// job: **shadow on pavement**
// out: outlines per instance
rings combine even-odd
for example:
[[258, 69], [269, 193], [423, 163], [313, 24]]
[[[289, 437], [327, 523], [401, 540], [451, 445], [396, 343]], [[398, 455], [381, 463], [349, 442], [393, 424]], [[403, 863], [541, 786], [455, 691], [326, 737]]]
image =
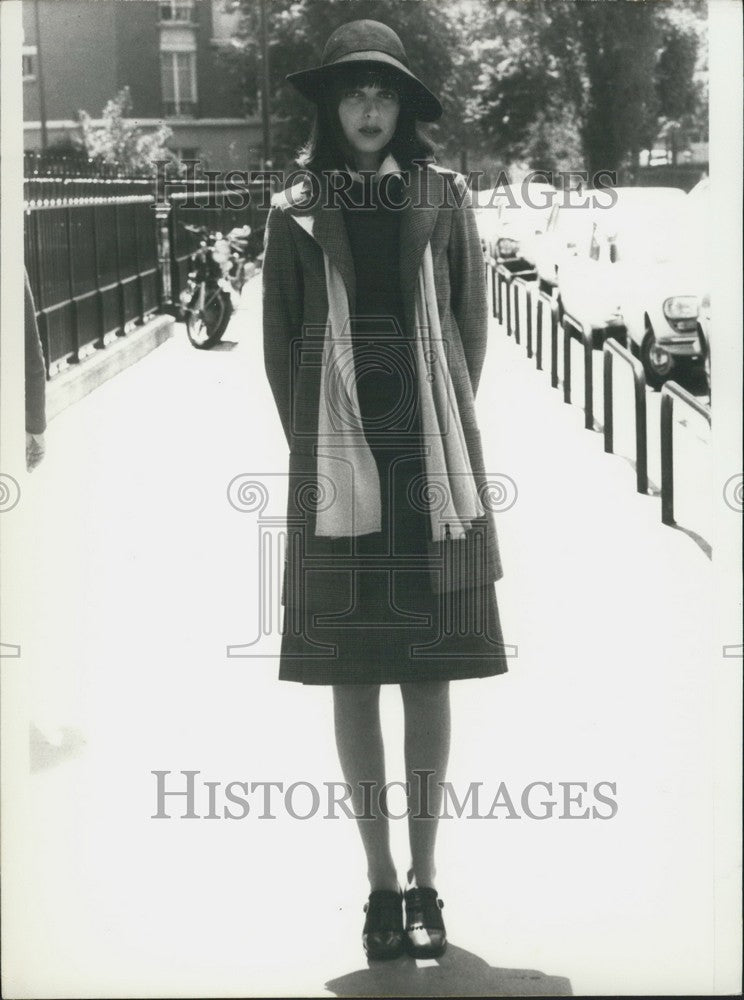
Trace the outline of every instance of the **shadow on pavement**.
[[675, 522], [675, 525], [668, 525], [686, 535], [699, 546], [702, 551], [706, 554], [709, 559], [712, 559], [712, 547], [708, 541], [692, 529]]
[[215, 352], [220, 352], [231, 351], [238, 347], [238, 342], [230, 340], [221, 340], [214, 344], [209, 350]]
[[30, 769], [32, 773], [55, 766], [72, 757], [77, 756], [85, 745], [85, 739], [79, 730], [69, 727], [61, 727], [53, 732], [48, 732], [38, 727], [32, 723], [29, 730], [29, 759]]
[[339, 997], [482, 996], [488, 997], [551, 996], [573, 996], [570, 980], [560, 976], [550, 976], [534, 970], [511, 969], [492, 967], [473, 953], [449, 944], [442, 958], [423, 961], [406, 957], [391, 961], [369, 963], [368, 967], [340, 977], [325, 984], [327, 990]]

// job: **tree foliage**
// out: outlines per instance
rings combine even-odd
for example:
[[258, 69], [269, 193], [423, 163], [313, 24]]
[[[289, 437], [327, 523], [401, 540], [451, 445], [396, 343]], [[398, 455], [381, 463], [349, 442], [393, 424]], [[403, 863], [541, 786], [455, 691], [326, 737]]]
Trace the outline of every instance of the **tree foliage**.
[[480, 39], [472, 48], [472, 56], [480, 68], [475, 89], [477, 108], [473, 120], [488, 139], [495, 153], [508, 161], [525, 161], [540, 169], [562, 169], [579, 166], [581, 158], [575, 121], [580, 93], [578, 69], [582, 63], [575, 32], [573, 4], [533, 0], [528, 4], [515, 0], [499, 0], [495, 3], [483, 4], [485, 16]]
[[701, 14], [698, 3], [678, 3], [669, 6], [660, 22], [661, 43], [656, 71], [656, 91], [659, 114], [659, 135], [668, 141], [675, 159], [682, 138], [686, 135], [707, 136], [708, 123], [707, 48], [705, 41], [705, 19]]
[[504, 0], [488, 5], [490, 24], [480, 50], [486, 55], [477, 87], [481, 110], [480, 123], [507, 157], [525, 158], [542, 169], [561, 169], [560, 163], [580, 159], [582, 167], [592, 172], [599, 169], [621, 170], [634, 162], [639, 149], [650, 145], [668, 117], [692, 116], [701, 103], [701, 81], [695, 77], [705, 42], [705, 5], [693, 0], [599, 0], [528, 0]]
[[129, 88], [125, 87], [112, 99], [108, 101], [102, 112], [102, 125], [95, 125], [89, 113], [82, 110], [78, 113], [84, 147], [89, 158], [109, 164], [116, 164], [129, 170], [149, 172], [157, 160], [176, 161], [173, 155], [165, 145], [172, 135], [172, 130], [163, 124], [153, 130], [145, 130], [130, 116], [132, 106]]
[[[403, 39], [413, 69], [441, 98], [446, 114], [428, 130], [450, 157], [465, 166], [468, 152], [506, 163], [527, 164], [540, 169], [621, 169], [636, 162], [636, 157], [671, 121], [704, 131], [707, 109], [705, 85], [705, 0], [404, 0], [270, 0], [266, 5], [269, 22], [272, 115], [280, 120], [276, 138], [289, 156], [305, 138], [312, 109], [284, 80], [286, 73], [319, 64], [324, 42], [339, 24], [358, 18], [373, 18], [391, 25]], [[260, 88], [259, 5], [253, 0], [240, 0], [242, 15], [233, 60], [240, 68], [248, 108], [257, 112]]]
[[630, 0], [614, 0], [608, 3], [581, 3], [576, 6], [578, 36], [584, 57], [585, 79], [580, 125], [586, 168], [590, 173], [602, 169], [616, 170], [623, 167], [628, 156], [653, 141], [656, 113], [656, 97], [654, 78], [657, 47], [659, 9], [655, 4]]

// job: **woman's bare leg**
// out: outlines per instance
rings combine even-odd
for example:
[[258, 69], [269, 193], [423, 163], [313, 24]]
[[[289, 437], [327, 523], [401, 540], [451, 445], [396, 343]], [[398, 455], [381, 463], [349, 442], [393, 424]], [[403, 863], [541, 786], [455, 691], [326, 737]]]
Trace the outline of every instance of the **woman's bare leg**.
[[[367, 815], [374, 818], [361, 818], [357, 821], [367, 860], [370, 890], [383, 889], [398, 890], [399, 882], [390, 847], [389, 820], [379, 809], [379, 793], [385, 782], [384, 752], [379, 709], [380, 685], [347, 684], [333, 686], [335, 731], [338, 754], [345, 780], [351, 787], [351, 806], [357, 816]], [[371, 783], [366, 792], [361, 782]]]
[[411, 861], [408, 877], [409, 886], [436, 887], [435, 845], [443, 792], [441, 785], [445, 778], [449, 754], [451, 722], [450, 716], [449, 681], [401, 684], [405, 717], [405, 749], [406, 777], [410, 790], [408, 802], [409, 810], [408, 820]]

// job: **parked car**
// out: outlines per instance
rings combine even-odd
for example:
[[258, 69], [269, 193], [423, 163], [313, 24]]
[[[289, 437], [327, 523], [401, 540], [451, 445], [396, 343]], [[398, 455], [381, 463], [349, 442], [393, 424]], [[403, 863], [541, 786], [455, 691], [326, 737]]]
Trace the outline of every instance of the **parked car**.
[[699, 319], [700, 332], [704, 354], [703, 363], [703, 371], [709, 396], [711, 392], [711, 305], [709, 260], [712, 251], [710, 221], [711, 217], [709, 177], [706, 176], [693, 187], [687, 196], [687, 203], [690, 215], [690, 229], [695, 235], [695, 242], [691, 249], [692, 255], [697, 259], [702, 273], [708, 281], [700, 300]]
[[[639, 356], [643, 364], [648, 385], [656, 389], [678, 372], [690, 367], [704, 369], [707, 352], [701, 326], [701, 309], [708, 287], [706, 263], [692, 249], [694, 238], [684, 219], [680, 219], [677, 225], [672, 224], [659, 240], [647, 244], [629, 267], [621, 286], [620, 307], [631, 350]], [[617, 259], [620, 263], [634, 253], [632, 245], [636, 240], [618, 233]]]
[[700, 322], [701, 303], [707, 287], [707, 267], [700, 249], [699, 229], [693, 218], [686, 194], [674, 188], [617, 188], [615, 206], [594, 214], [588, 244], [580, 244], [571, 260], [564, 259], [558, 273], [558, 289], [563, 310], [589, 330], [625, 327], [629, 346], [642, 360], [648, 385], [658, 389], [681, 365], [704, 365], [705, 351]]
[[534, 242], [536, 235], [542, 233], [547, 226], [556, 190], [551, 184], [533, 181], [524, 181], [523, 183], [504, 185], [479, 193], [476, 213], [484, 251], [497, 260], [524, 269], [534, 266]]
[[587, 251], [592, 235], [595, 218], [599, 210], [590, 204], [583, 204], [590, 199], [585, 193], [579, 196], [574, 192], [568, 196], [564, 195], [554, 200], [544, 231], [535, 235], [532, 251], [541, 291], [551, 296], [557, 294], [559, 272], [562, 266], [583, 251]]
[[474, 209], [479, 233], [484, 254], [495, 257], [496, 236], [498, 225], [498, 212], [502, 201], [501, 188], [489, 188], [472, 192]]
[[699, 318], [700, 330], [702, 341], [702, 347], [704, 352], [703, 363], [703, 372], [709, 397], [712, 397], [711, 362], [711, 297], [709, 292], [705, 292], [700, 303], [700, 313]]

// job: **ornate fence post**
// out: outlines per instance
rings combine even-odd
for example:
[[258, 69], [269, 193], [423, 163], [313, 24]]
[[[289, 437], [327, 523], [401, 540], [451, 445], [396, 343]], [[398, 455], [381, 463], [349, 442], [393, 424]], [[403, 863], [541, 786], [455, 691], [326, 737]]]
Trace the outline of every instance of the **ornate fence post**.
[[172, 294], [171, 256], [170, 226], [169, 224], [172, 207], [169, 201], [156, 201], [154, 206], [155, 212], [157, 231], [158, 265], [160, 278], [161, 298], [160, 306], [165, 307], [173, 305]]
[[558, 349], [558, 328], [559, 324], [558, 309], [558, 302], [553, 296], [550, 303], [551, 313], [551, 387], [558, 388], [559, 383], [558, 372], [558, 361], [557, 357]]
[[537, 289], [537, 304], [536, 327], [536, 350], [535, 354], [536, 362], [536, 368], [542, 371], [543, 351], [543, 327], [544, 305], [544, 300], [538, 284]]

